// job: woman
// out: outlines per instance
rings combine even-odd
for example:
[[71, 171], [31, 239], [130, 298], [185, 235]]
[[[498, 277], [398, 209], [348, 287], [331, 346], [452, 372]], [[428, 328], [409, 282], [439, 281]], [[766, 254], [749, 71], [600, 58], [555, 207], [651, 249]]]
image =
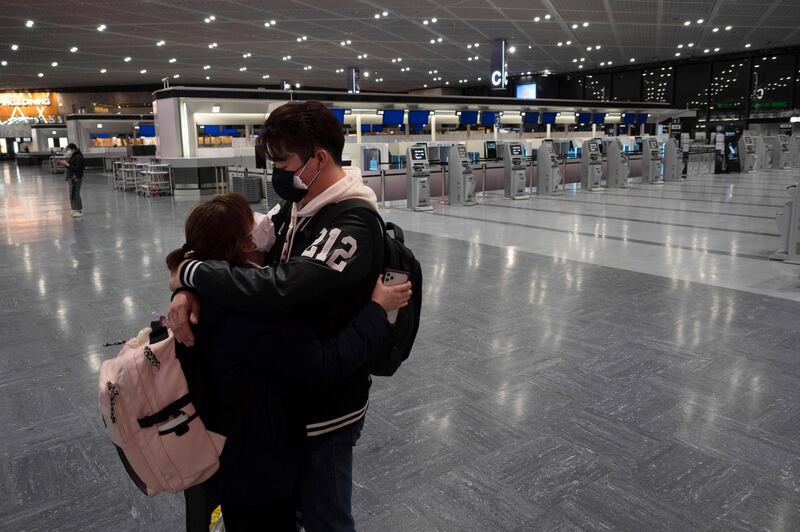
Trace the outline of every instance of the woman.
[[[195, 347], [187, 348], [179, 344], [179, 353], [196, 407], [207, 428], [227, 436], [218, 471], [203, 487], [212, 500], [221, 502], [227, 532], [257, 530], [295, 530], [295, 505], [290, 499], [294, 488], [296, 465], [304, 435], [302, 419], [294, 410], [299, 407], [301, 384], [330, 385], [343, 379], [367, 362], [368, 355], [391, 337], [392, 331], [387, 319], [387, 311], [405, 306], [410, 298], [410, 284], [387, 288], [378, 280], [371, 300], [346, 327], [333, 338], [321, 338], [301, 319], [278, 319], [214, 306], [211, 301], [203, 301], [199, 324], [195, 327]], [[187, 218], [185, 230], [186, 244], [167, 256], [167, 266], [174, 270], [186, 257], [225, 260], [232, 264], [257, 266], [263, 259], [252, 241], [254, 217], [246, 198], [238, 194], [223, 194], [194, 208]], [[197, 489], [187, 492], [187, 527], [196, 502]], [[208, 527], [207, 512], [202, 510], [200, 519]]]
[[84, 176], [85, 164], [84, 158], [82, 153], [74, 143], [69, 143], [66, 148], [65, 154], [67, 155], [68, 159], [59, 162], [66, 168], [66, 179], [70, 184], [70, 200], [72, 212], [72, 217], [75, 218], [83, 216], [82, 209], [82, 202], [80, 194], [80, 190]]

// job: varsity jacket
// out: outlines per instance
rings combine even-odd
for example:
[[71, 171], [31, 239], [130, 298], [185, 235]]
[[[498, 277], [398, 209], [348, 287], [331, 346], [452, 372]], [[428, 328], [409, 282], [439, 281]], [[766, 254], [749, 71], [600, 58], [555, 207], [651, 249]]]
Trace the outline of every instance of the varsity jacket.
[[[182, 285], [196, 289], [203, 299], [230, 308], [260, 312], [268, 316], [292, 315], [313, 327], [321, 335], [332, 335], [345, 326], [368, 301], [383, 264], [383, 236], [381, 227], [373, 215], [360, 209], [348, 210], [334, 217], [325, 207], [346, 199], [358, 198], [366, 200], [377, 209], [375, 195], [363, 182], [358, 168], [345, 168], [345, 177], [306, 205], [284, 205], [283, 209], [292, 208], [287, 231], [277, 228], [278, 238], [275, 250], [280, 252], [280, 261], [262, 268], [234, 268], [224, 261], [188, 261], [181, 268], [179, 275]], [[365, 416], [368, 404], [368, 394], [371, 383], [367, 364], [363, 364], [340, 384], [307, 387], [303, 409], [307, 435], [312, 437], [328, 433], [356, 422]], [[284, 211], [274, 215], [273, 220], [284, 219], [288, 213]], [[282, 356], [295, 356], [291, 351]]]

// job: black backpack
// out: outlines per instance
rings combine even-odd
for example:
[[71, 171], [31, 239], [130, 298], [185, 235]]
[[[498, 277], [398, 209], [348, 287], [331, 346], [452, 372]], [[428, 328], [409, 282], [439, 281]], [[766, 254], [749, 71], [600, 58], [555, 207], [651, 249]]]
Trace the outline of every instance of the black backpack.
[[[402, 229], [394, 223], [385, 223], [382, 218], [367, 201], [359, 199], [350, 199], [325, 206], [317, 215], [318, 216], [324, 209], [326, 218], [332, 219], [351, 209], [360, 209], [368, 212], [379, 221], [384, 237], [384, 254], [383, 269], [389, 269], [409, 272], [409, 278], [412, 284], [412, 297], [407, 306], [399, 310], [394, 329], [395, 334], [392, 340], [370, 358], [369, 364], [370, 374], [377, 376], [392, 376], [409, 356], [419, 328], [421, 311], [423, 280], [421, 266], [411, 250], [404, 244], [404, 235]], [[280, 244], [285, 236], [288, 214], [279, 214], [272, 219], [276, 229], [276, 235]], [[285, 206], [280, 211], [291, 211], [290, 206]]]

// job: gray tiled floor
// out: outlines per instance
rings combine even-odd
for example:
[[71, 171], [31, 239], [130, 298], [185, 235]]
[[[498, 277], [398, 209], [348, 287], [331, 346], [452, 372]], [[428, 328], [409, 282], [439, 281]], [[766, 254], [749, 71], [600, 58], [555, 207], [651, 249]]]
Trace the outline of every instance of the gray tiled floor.
[[[376, 379], [366, 428], [356, 452], [354, 507], [361, 530], [799, 530], [800, 524], [800, 335], [796, 330], [800, 303], [759, 293], [757, 287], [744, 291], [644, 271], [631, 257], [657, 262], [663, 253], [652, 244], [632, 249], [616, 267], [594, 263], [615, 253], [611, 247], [572, 261], [559, 251], [533, 253], [519, 236], [541, 243], [562, 240], [580, 248], [597, 246], [591, 239], [512, 225], [544, 226], [535, 209], [575, 213], [553, 219], [553, 224], [601, 223], [607, 232], [673, 222], [666, 241], [658, 231], [650, 240], [665, 245], [717, 227], [734, 232], [711, 234], [740, 243], [754, 259], [725, 255], [724, 269], [762, 268], [767, 279], [775, 265], [757, 259], [759, 244], [776, 231], [767, 219], [724, 220], [720, 212], [770, 216], [758, 203], [780, 203], [781, 190], [745, 189], [735, 200], [749, 205], [717, 206], [714, 185], [695, 183], [686, 194], [709, 203], [662, 200], [657, 203], [640, 196], [676, 194], [639, 189], [629, 194], [567, 197], [512, 205], [533, 210], [503, 209], [497, 197], [474, 209], [437, 209], [437, 214], [456, 214], [460, 219], [392, 211], [386, 214], [409, 229], [408, 240], [423, 262], [426, 277], [424, 320], [414, 355], [393, 379]], [[0, 480], [0, 530], [180, 530], [183, 500], [174, 496], [144, 497], [131, 485], [103, 434], [96, 408], [96, 374], [100, 361], [114, 353], [100, 344], [129, 335], [168, 303], [163, 256], [182, 242], [180, 227], [191, 202], [143, 198], [110, 190], [103, 175], [90, 175], [84, 188], [86, 217], [69, 219], [64, 182], [44, 171], [0, 165]], [[684, 250], [677, 260], [692, 261], [693, 250]], [[492, 216], [492, 224], [480, 225], [479, 218]]]

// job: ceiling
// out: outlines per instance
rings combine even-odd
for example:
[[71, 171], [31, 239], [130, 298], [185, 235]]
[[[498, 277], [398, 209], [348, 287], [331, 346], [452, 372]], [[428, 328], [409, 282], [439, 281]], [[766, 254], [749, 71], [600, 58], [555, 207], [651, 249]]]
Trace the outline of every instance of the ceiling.
[[159, 85], [165, 76], [174, 84], [271, 86], [282, 80], [309, 86], [345, 89], [345, 74], [336, 70], [358, 65], [362, 72], [362, 91], [403, 91], [427, 87], [485, 84], [488, 76], [490, 43], [494, 38], [505, 38], [517, 51], [509, 56], [510, 73], [592, 69], [611, 62], [613, 66], [677, 59], [745, 50], [746, 43], [757, 49], [800, 44], [800, 0], [406, 0], [402, 2], [383, 0], [0, 0], [0, 88], [58, 88], [116, 85]]

